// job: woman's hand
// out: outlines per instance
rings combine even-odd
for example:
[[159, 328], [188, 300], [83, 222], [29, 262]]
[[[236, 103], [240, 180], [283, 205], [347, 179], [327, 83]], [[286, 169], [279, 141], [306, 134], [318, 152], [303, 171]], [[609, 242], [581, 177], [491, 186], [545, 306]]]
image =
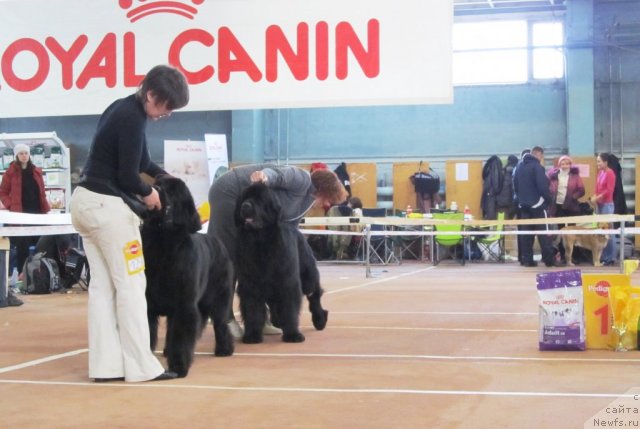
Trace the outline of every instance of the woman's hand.
[[256, 171], [251, 174], [250, 179], [251, 183], [266, 183], [268, 179], [266, 175], [263, 171]]
[[597, 205], [598, 195], [592, 195], [589, 199], [591, 203], [595, 205], [596, 203]]
[[142, 198], [142, 199], [146, 206], [149, 210], [157, 209], [161, 209], [162, 207], [159, 195], [156, 189], [152, 187], [152, 192], [148, 195]]

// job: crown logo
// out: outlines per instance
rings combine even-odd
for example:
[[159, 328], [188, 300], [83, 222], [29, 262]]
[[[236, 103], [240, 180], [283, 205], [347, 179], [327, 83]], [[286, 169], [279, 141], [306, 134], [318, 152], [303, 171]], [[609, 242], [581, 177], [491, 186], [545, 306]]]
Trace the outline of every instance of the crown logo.
[[[167, 13], [182, 16], [189, 19], [193, 19], [197, 12], [196, 6], [201, 5], [206, 0], [174, 1], [152, 0], [118, 0], [120, 8], [128, 11], [126, 15], [130, 22], [135, 22], [147, 16], [159, 13]], [[138, 6], [133, 7], [135, 3], [142, 3]], [[190, 5], [185, 3], [191, 3], [195, 6]]]

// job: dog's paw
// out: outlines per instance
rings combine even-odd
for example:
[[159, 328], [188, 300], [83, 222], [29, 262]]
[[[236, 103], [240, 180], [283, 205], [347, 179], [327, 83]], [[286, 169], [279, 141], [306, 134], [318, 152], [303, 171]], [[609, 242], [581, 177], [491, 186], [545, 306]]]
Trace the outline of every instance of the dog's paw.
[[284, 342], [295, 343], [305, 342], [305, 337], [302, 333], [298, 332], [295, 332], [291, 333], [287, 333], [283, 334], [282, 339]]
[[178, 376], [178, 378], [185, 378], [188, 374], [189, 369], [184, 367], [180, 365], [170, 365], [169, 368], [170, 371], [175, 372]]
[[323, 310], [316, 314], [312, 314], [312, 321], [314, 326], [316, 330], [323, 330], [326, 326], [328, 318], [328, 312], [327, 310]]
[[232, 344], [224, 346], [220, 346], [216, 345], [214, 353], [216, 357], [225, 357], [233, 355], [234, 349], [234, 348], [233, 344]]
[[261, 334], [255, 334], [253, 335], [249, 334], [245, 334], [242, 339], [243, 343], [248, 344], [256, 344], [261, 343], [263, 342], [263, 338]]

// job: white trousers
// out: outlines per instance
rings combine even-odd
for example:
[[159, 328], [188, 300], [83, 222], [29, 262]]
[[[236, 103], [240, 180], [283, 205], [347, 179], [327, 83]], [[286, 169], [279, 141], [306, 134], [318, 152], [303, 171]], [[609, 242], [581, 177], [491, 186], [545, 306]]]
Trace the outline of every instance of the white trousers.
[[124, 377], [126, 381], [133, 382], [150, 380], [163, 373], [164, 368], [150, 349], [150, 339], [145, 292], [146, 282], [140, 232], [140, 220], [124, 203], [121, 198], [92, 192], [82, 187], [76, 187], [71, 202], [71, 212], [73, 225], [82, 237], [91, 272], [88, 307], [89, 357], [89, 378], [109, 378]]

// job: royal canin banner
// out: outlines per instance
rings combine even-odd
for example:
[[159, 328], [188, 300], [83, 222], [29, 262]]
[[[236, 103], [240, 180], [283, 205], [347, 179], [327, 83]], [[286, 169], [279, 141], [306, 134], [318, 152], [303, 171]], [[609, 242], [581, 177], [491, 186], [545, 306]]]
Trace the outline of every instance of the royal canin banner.
[[453, 9], [452, 0], [38, 0], [0, 0], [0, 117], [21, 117], [99, 114], [115, 99], [131, 94], [149, 69], [158, 64], [173, 64], [184, 72], [190, 85], [191, 99], [186, 111], [277, 108], [452, 103], [451, 64], [451, 36]]

